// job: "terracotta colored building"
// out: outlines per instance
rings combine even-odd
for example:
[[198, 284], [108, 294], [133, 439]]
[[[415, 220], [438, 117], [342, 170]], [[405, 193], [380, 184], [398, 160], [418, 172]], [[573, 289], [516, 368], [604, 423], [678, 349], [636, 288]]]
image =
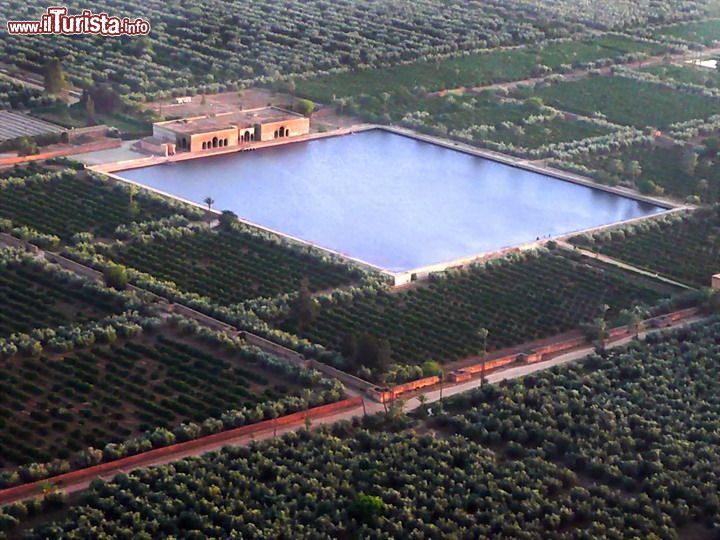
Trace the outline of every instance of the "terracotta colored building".
[[265, 141], [307, 134], [310, 129], [309, 119], [300, 114], [276, 107], [266, 107], [236, 112], [222, 113], [211, 116], [202, 116], [154, 123], [153, 128], [153, 137], [176, 145], [177, 151], [200, 151], [242, 145], [257, 141]]
[[150, 153], [163, 156], [175, 155], [175, 144], [155, 137], [146, 137], [141, 139], [139, 145], [140, 149], [144, 150]]

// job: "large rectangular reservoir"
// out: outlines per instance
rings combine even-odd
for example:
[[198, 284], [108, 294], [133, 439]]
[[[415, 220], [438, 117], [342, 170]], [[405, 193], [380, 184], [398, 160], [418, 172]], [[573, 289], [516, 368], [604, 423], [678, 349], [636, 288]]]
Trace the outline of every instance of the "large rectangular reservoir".
[[591, 187], [584, 186], [382, 130], [372, 130], [350, 135], [326, 138], [248, 152], [176, 162], [119, 172], [122, 177], [196, 203], [212, 196], [217, 208], [231, 210], [244, 219], [396, 273], [530, 242], [542, 237], [554, 236], [661, 212], [664, 208]]

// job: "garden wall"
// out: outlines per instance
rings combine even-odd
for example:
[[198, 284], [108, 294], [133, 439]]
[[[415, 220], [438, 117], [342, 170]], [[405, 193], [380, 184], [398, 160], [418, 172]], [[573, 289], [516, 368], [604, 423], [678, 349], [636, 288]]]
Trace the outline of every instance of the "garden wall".
[[[574, 332], [573, 336], [563, 340], [535, 347], [526, 353], [511, 354], [496, 358], [488, 359], [485, 363], [485, 372], [508, 365], [514, 362], [533, 363], [548, 360], [552, 357], [578, 348], [588, 343], [586, 338], [578, 332]], [[645, 327], [656, 328], [663, 326], [668, 326], [673, 323], [696, 316], [700, 313], [698, 308], [688, 308], [649, 319], [643, 322]], [[468, 381], [483, 370], [482, 361], [470, 366], [453, 371], [450, 375], [450, 380], [455, 383]], [[609, 342], [617, 341], [633, 335], [633, 330], [627, 326], [621, 326], [609, 330], [606, 337]]]
[[108, 131], [108, 126], [104, 124], [100, 124], [98, 125], [72, 129], [67, 131], [68, 139], [70, 142], [74, 142], [80, 138], [85, 137], [99, 139], [105, 136]]
[[202, 437], [193, 440], [155, 449], [131, 456], [55, 476], [49, 479], [25, 484], [0, 491], [0, 506], [40, 495], [49, 484], [59, 487], [90, 481], [103, 475], [114, 474], [152, 465], [160, 460], [167, 461], [176, 455], [179, 460], [189, 452], [197, 449], [201, 454], [203, 447], [214, 447], [223, 442], [275, 428], [295, 424], [299, 426], [308, 419], [315, 419], [329, 416], [339, 412], [356, 408], [362, 404], [362, 398], [354, 397], [337, 402], [294, 413], [272, 420], [268, 420]]
[[19, 156], [0, 158], [0, 165], [12, 165], [26, 162], [43, 160], [58, 157], [98, 151], [121, 147], [122, 143], [121, 139], [107, 139], [107, 140], [95, 142], [77, 146], [71, 146], [27, 156]]
[[28, 250], [34, 253], [39, 252], [39, 248], [7, 233], [0, 233], [0, 242], [5, 246], [11, 247], [22, 250]]
[[256, 346], [262, 350], [282, 359], [288, 360], [294, 363], [305, 365], [306, 361], [303, 355], [279, 344], [275, 343], [255, 334], [244, 331], [240, 334], [248, 344]]
[[339, 380], [343, 383], [354, 388], [359, 391], [366, 392], [375, 387], [375, 385], [358, 377], [313, 359], [308, 361], [308, 367], [315, 369], [329, 376]]
[[237, 331], [234, 327], [228, 324], [181, 304], [176, 303], [172, 303], [167, 308], [169, 312], [181, 315], [187, 318], [193, 319], [204, 325], [216, 330], [229, 333], [236, 333]]
[[374, 387], [368, 390], [368, 395], [373, 399], [381, 403], [386, 403], [394, 400], [406, 393], [437, 384], [440, 382], [439, 376], [431, 376], [401, 384], [387, 389], [381, 389], [377, 387]]

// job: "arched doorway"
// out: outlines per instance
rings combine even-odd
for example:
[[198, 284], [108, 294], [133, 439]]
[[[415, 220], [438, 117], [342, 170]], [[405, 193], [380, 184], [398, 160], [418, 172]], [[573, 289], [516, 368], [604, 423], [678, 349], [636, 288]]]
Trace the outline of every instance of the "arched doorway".
[[218, 146], [218, 139], [217, 137], [213, 137], [212, 142], [212, 146], [213, 148], [217, 148]]
[[202, 143], [202, 148], [203, 150], [207, 149], [207, 143], [205, 142]]

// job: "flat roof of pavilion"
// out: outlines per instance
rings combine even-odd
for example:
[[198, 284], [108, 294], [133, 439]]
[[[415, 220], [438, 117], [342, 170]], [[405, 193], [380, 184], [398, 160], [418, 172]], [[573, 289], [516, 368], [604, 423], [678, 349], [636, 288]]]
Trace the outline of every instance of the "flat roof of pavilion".
[[226, 129], [241, 128], [249, 128], [256, 125], [291, 120], [303, 116], [295, 112], [272, 106], [233, 112], [180, 119], [161, 122], [155, 124], [179, 133], [186, 134], [193, 134], [204, 133]]

